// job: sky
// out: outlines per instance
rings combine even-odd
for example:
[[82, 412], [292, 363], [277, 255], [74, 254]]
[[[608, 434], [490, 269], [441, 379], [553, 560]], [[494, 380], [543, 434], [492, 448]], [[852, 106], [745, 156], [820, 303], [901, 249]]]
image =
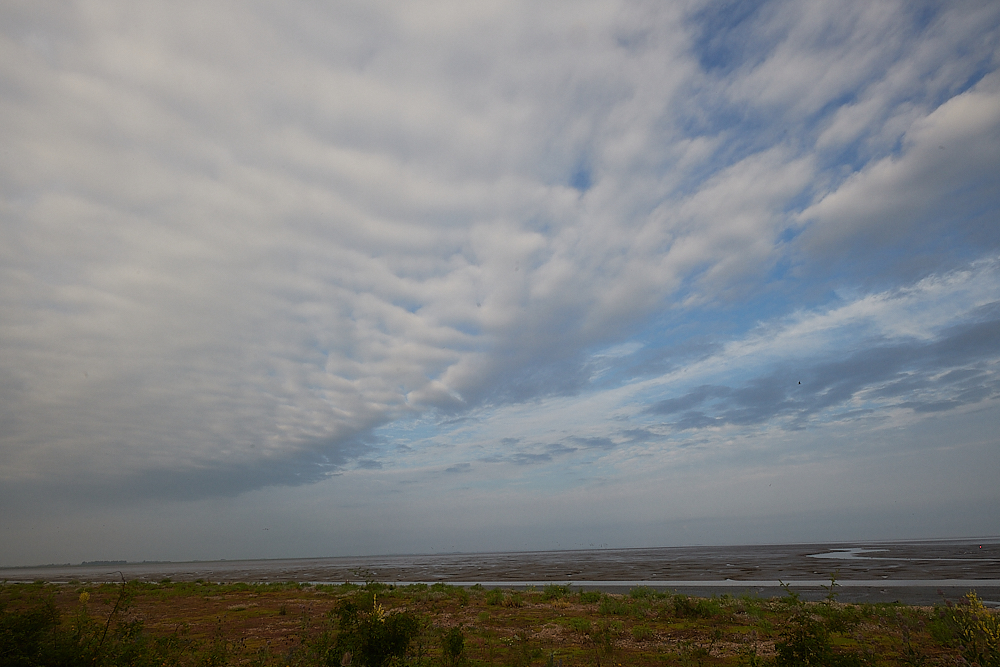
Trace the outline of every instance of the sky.
[[185, 560], [1000, 536], [1000, 4], [992, 1], [802, 0], [342, 1], [4, 0], [0, 22], [0, 566], [115, 560]]

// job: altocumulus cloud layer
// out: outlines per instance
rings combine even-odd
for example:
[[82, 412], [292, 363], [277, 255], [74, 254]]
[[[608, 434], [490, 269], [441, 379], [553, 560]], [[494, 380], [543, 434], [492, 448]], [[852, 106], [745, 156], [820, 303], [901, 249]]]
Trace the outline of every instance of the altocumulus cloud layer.
[[1000, 6], [993, 2], [557, 2], [275, 3], [6, 2], [0, 12], [0, 470], [2, 560], [7, 564], [68, 560], [323, 555], [351, 553], [999, 534], [1000, 422]]

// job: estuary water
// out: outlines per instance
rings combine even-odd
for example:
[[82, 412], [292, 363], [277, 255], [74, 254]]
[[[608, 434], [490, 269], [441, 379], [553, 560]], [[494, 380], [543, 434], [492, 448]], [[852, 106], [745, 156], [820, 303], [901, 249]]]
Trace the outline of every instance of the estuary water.
[[344, 583], [368, 578], [388, 583], [445, 583], [454, 585], [517, 588], [555, 583], [622, 593], [638, 585], [702, 596], [726, 594], [768, 597], [784, 595], [784, 583], [808, 600], [827, 596], [832, 576], [837, 577], [834, 591], [843, 602], [901, 602], [924, 605], [958, 598], [973, 589], [988, 603], [1000, 605], [1000, 538], [867, 543], [679, 547], [531, 552], [468, 553], [223, 561], [66, 565], [0, 569], [0, 581], [118, 581], [122, 579], [191, 581]]

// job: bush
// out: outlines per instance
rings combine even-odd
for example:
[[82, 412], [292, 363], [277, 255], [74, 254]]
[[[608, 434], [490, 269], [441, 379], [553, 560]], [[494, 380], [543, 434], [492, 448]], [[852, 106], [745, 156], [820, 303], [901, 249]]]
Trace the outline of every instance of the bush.
[[504, 601], [504, 593], [502, 589], [495, 588], [487, 591], [485, 598], [487, 605], [494, 606], [502, 605]]
[[370, 610], [362, 611], [354, 600], [344, 601], [337, 610], [338, 630], [333, 648], [327, 651], [326, 664], [332, 667], [357, 663], [361, 667], [383, 667], [394, 659], [402, 660], [411, 642], [420, 630], [419, 619], [408, 613], [387, 613], [373, 596]]
[[96, 619], [88, 614], [89, 591], [80, 593], [77, 612], [70, 623], [62, 623], [60, 615], [52, 600], [48, 599], [27, 608], [9, 612], [4, 603], [0, 601], [0, 667], [33, 667], [86, 665], [92, 667], [127, 665], [135, 666], [173, 664], [190, 646], [190, 642], [182, 642], [176, 631], [171, 635], [154, 639], [146, 634], [142, 621], [127, 618], [127, 612], [137, 587], [135, 582], [123, 582], [118, 588], [118, 594], [112, 610], [106, 618]]
[[641, 599], [655, 596], [655, 591], [648, 587], [640, 586], [630, 589], [629, 596], [633, 599]]
[[608, 595], [602, 598], [599, 605], [598, 610], [602, 615], [627, 615], [629, 612], [629, 604], [622, 599]]
[[974, 592], [969, 592], [960, 604], [954, 605], [948, 602], [944, 608], [937, 608], [937, 618], [931, 628], [932, 634], [943, 643], [958, 647], [967, 662], [984, 667], [1000, 667], [1000, 617], [986, 608], [982, 602]]
[[525, 603], [522, 595], [518, 592], [512, 592], [504, 598], [502, 603], [504, 607], [518, 608], [523, 607]]
[[775, 645], [777, 655], [775, 663], [777, 667], [821, 666], [826, 667], [861, 667], [868, 662], [860, 655], [854, 652], [834, 652], [830, 629], [827, 620], [811, 613], [804, 605], [791, 618], [789, 627]]
[[710, 618], [717, 615], [721, 612], [721, 606], [717, 599], [697, 599], [681, 594], [675, 594], [671, 600], [675, 615], [681, 618]]
[[0, 664], [13, 666], [45, 664], [54, 647], [47, 641], [55, 628], [59, 625], [59, 614], [51, 599], [38, 606], [16, 612], [8, 612], [4, 607], [0, 607]]
[[442, 663], [447, 667], [455, 667], [461, 663], [464, 656], [465, 635], [461, 628], [452, 628], [442, 635]]
[[515, 633], [511, 640], [506, 662], [509, 667], [529, 667], [533, 661], [543, 655], [542, 649], [533, 642], [525, 631], [520, 631]]
[[560, 599], [569, 595], [570, 595], [570, 585], [547, 584], [543, 588], [542, 595], [542, 599], [546, 601]]
[[614, 664], [613, 655], [614, 657], [615, 642], [624, 630], [624, 624], [620, 621], [603, 621], [595, 628], [593, 628], [589, 634], [599, 657], [602, 656], [610, 662]]

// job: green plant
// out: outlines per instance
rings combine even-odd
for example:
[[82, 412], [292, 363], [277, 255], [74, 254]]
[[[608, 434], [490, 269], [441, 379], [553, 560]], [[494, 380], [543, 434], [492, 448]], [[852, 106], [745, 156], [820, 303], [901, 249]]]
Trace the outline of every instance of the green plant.
[[639, 619], [644, 619], [655, 614], [653, 611], [651, 600], [647, 598], [641, 598], [637, 599], [634, 599], [628, 607], [628, 614]]
[[540, 657], [543, 653], [542, 649], [535, 644], [527, 633], [523, 631], [518, 631], [513, 637], [510, 642], [507, 664], [511, 667], [528, 667], [534, 659]]
[[905, 614], [898, 610], [895, 616], [896, 625], [900, 628], [903, 644], [903, 654], [902, 659], [903, 663], [912, 667], [920, 667], [926, 663], [926, 657], [913, 640], [915, 634], [922, 630], [924, 626], [923, 619], [916, 617], [912, 614]]
[[644, 586], [630, 588], [629, 597], [633, 599], [640, 599], [653, 597], [655, 593], [652, 589]]
[[734, 609], [739, 612], [745, 613], [752, 618], [762, 618], [764, 614], [764, 601], [757, 597], [747, 594], [735, 599], [734, 604]]
[[591, 629], [591, 623], [589, 619], [578, 617], [569, 617], [564, 620], [564, 624], [570, 629], [582, 633], [589, 633]]
[[1000, 667], [1000, 617], [986, 608], [975, 592], [969, 592], [957, 606], [947, 602], [945, 608], [938, 608], [938, 617], [932, 629], [933, 635], [947, 645], [958, 646], [965, 661], [983, 667]]
[[503, 604], [504, 600], [504, 590], [497, 588], [495, 588], [488, 591], [485, 596], [486, 604], [492, 606], [498, 606]]
[[825, 618], [811, 612], [808, 608], [800, 603], [800, 607], [789, 620], [789, 625], [775, 646], [777, 655], [775, 661], [777, 667], [809, 667], [813, 666], [834, 667], [860, 667], [868, 662], [859, 654], [851, 651], [840, 652], [834, 651], [830, 628]]
[[780, 587], [785, 591], [785, 596], [780, 600], [789, 606], [793, 606], [801, 604], [800, 594], [796, 591], [792, 591], [790, 583], [786, 583], [779, 580]]
[[829, 575], [831, 580], [829, 586], [824, 585], [823, 587], [827, 592], [825, 599], [828, 603], [832, 603], [837, 600], [838, 594], [836, 590], [837, 585], [837, 578], [839, 575], [839, 568]]
[[647, 641], [653, 637], [654, 635], [653, 631], [646, 625], [637, 625], [632, 628], [631, 632], [634, 640], [640, 642]]
[[605, 595], [599, 591], [581, 591], [578, 596], [581, 604], [591, 604], [598, 603]]
[[671, 600], [675, 615], [681, 618], [711, 618], [721, 612], [721, 606], [717, 599], [700, 599], [694, 598], [681, 594], [675, 594]]
[[523, 607], [525, 603], [522, 594], [518, 592], [511, 592], [505, 596], [502, 603], [504, 607], [517, 608]]
[[618, 597], [607, 595], [601, 599], [598, 609], [599, 613], [603, 615], [627, 615], [629, 612], [629, 604], [624, 600]]
[[567, 596], [571, 593], [569, 584], [564, 585], [552, 584], [543, 585], [542, 595], [542, 599], [547, 601], [559, 599]]
[[455, 667], [461, 663], [464, 657], [465, 643], [465, 635], [461, 628], [455, 627], [442, 634], [442, 662], [445, 667]]
[[233, 652], [231, 644], [227, 640], [220, 623], [207, 650], [202, 653], [199, 663], [199, 667], [222, 667], [228, 664], [230, 657]]
[[613, 664], [614, 660], [615, 642], [622, 633], [624, 629], [624, 624], [619, 621], [601, 621], [589, 634], [590, 638], [594, 645], [595, 649], [595, 656], [598, 667], [601, 662], [602, 657], [609, 663]]
[[47, 641], [52, 632], [59, 625], [59, 614], [51, 598], [39, 605], [15, 612], [7, 611], [5, 603], [0, 608], [0, 664], [9, 665], [25, 665], [44, 664], [55, 648]]
[[831, 664], [833, 657], [832, 644], [825, 624], [808, 613], [799, 613], [793, 620], [792, 627], [787, 630], [775, 646], [777, 654], [776, 663], [778, 667], [793, 667]]
[[700, 645], [692, 641], [682, 641], [678, 652], [680, 664], [685, 666], [694, 665], [700, 667], [710, 655], [710, 649]]
[[[756, 641], [753, 641], [750, 646], [740, 649], [738, 653], [737, 664], [738, 667], [764, 667], [767, 663], [766, 659], [758, 654], [758, 647]], [[752, 639], [756, 640], [756, 635], [754, 634]]]
[[420, 628], [419, 620], [413, 615], [403, 612], [388, 614], [373, 595], [370, 609], [362, 610], [354, 600], [344, 601], [336, 611], [338, 622], [336, 639], [332, 648], [327, 651], [326, 664], [332, 667], [357, 663], [362, 667], [383, 667], [394, 659], [402, 659]]
[[107, 618], [102, 621], [91, 616], [88, 609], [92, 594], [86, 590], [79, 594], [76, 612], [68, 623], [63, 622], [51, 596], [16, 610], [8, 610], [4, 601], [0, 601], [0, 665], [7, 667], [87, 666], [94, 667], [125, 665], [161, 665], [175, 662], [182, 653], [191, 648], [190, 642], [182, 641], [176, 629], [173, 634], [154, 638], [147, 634], [141, 619], [129, 617], [127, 613], [138, 585], [124, 580], [118, 587], [114, 605]]

